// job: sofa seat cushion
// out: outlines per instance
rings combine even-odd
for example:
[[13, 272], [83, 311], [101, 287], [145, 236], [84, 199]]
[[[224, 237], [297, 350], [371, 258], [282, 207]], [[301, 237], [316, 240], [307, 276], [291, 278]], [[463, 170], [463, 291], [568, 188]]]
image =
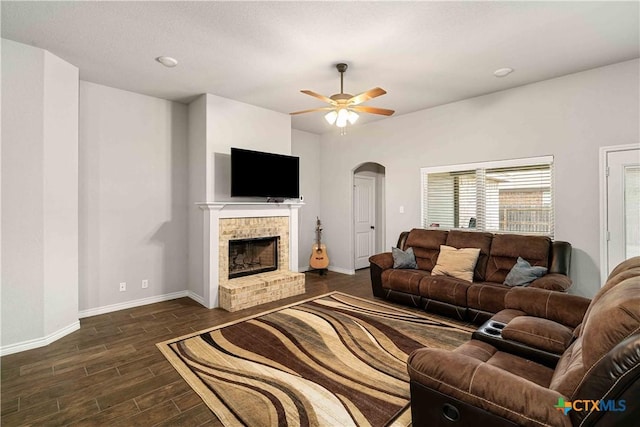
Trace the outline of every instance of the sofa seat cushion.
[[382, 284], [383, 288], [390, 289], [415, 295], [419, 295], [419, 284], [421, 279], [431, 274], [428, 271], [407, 269], [389, 269], [382, 272]]
[[531, 402], [556, 402], [563, 395], [547, 388], [553, 375], [552, 369], [500, 351], [488, 344], [472, 340], [453, 351], [425, 348], [414, 351], [408, 358], [408, 369], [410, 380], [484, 410], [511, 420], [520, 425], [542, 425], [571, 426], [570, 419], [551, 405], [536, 405]]
[[421, 279], [419, 285], [419, 295], [426, 298], [443, 302], [462, 307], [466, 307], [467, 295], [467, 290], [472, 284], [464, 280], [452, 277], [440, 275], [434, 276], [426, 276]]
[[530, 381], [541, 386], [546, 387], [550, 384], [553, 374], [553, 369], [531, 361], [527, 359], [504, 352], [498, 350], [490, 344], [476, 340], [472, 340], [455, 349], [454, 352], [469, 356]]
[[480, 283], [473, 283], [469, 288], [467, 292], [467, 307], [492, 313], [496, 313], [505, 308], [504, 302], [506, 294], [513, 288], [505, 285], [489, 282], [482, 282]]
[[554, 321], [542, 318], [527, 316], [519, 316], [509, 322], [502, 332], [502, 337], [505, 339], [516, 341], [531, 347], [557, 354], [561, 354], [567, 349], [573, 338], [572, 329]]

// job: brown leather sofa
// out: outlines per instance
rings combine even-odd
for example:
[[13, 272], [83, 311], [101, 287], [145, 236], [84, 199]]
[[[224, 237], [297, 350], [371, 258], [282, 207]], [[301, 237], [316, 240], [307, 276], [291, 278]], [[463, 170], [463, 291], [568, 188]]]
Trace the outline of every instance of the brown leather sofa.
[[[640, 278], [637, 267], [612, 276], [588, 307], [573, 340], [563, 352], [555, 368], [535, 362], [526, 357], [501, 350], [486, 342], [474, 339], [452, 351], [424, 348], [411, 354], [407, 363], [410, 377], [412, 418], [414, 426], [603, 426], [636, 426], [640, 417]], [[568, 312], [576, 307], [572, 305], [550, 309], [542, 298], [530, 302], [532, 311], [540, 312], [556, 310]]]
[[505, 309], [496, 314], [473, 334], [474, 338], [488, 342], [500, 350], [522, 355], [553, 368], [563, 353], [580, 333], [584, 318], [588, 316], [592, 306], [610, 290], [628, 278], [640, 276], [640, 257], [633, 257], [619, 264], [611, 273], [605, 283], [592, 300], [579, 296], [532, 288], [515, 288], [507, 294], [505, 300]]
[[[418, 269], [393, 269], [394, 261], [391, 251], [369, 257], [372, 287], [374, 296], [416, 307], [462, 320], [468, 320], [478, 323], [483, 323], [496, 313], [505, 308], [505, 297], [512, 287], [503, 284], [508, 273], [515, 264], [518, 257], [522, 257], [533, 266], [547, 267], [549, 273], [531, 283], [528, 287], [564, 292], [572, 285], [569, 275], [571, 246], [568, 242], [554, 241], [546, 237], [505, 234], [495, 234], [484, 232], [415, 229], [400, 234], [397, 247], [403, 250], [413, 247]], [[480, 248], [480, 253], [471, 282], [443, 275], [432, 276], [431, 272], [436, 264], [441, 244], [457, 248]]]

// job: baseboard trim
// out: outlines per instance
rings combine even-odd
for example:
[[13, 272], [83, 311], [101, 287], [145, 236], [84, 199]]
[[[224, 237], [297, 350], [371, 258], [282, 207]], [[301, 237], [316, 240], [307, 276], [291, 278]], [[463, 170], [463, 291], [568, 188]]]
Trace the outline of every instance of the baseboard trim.
[[0, 347], [0, 356], [4, 356], [24, 351], [46, 346], [67, 335], [80, 329], [80, 321], [75, 321], [75, 322], [42, 338], [38, 338], [25, 341]]
[[346, 269], [338, 267], [333, 266], [329, 266], [327, 270], [343, 274], [351, 275], [355, 275], [355, 270], [353, 269]]
[[[205, 307], [204, 298], [189, 290], [185, 290], [172, 293], [145, 298], [86, 310], [79, 311], [78, 315], [79, 319], [112, 312], [170, 300], [184, 297], [188, 297]], [[38, 338], [25, 341], [0, 347], [0, 356], [3, 356], [20, 352], [41, 347], [46, 346], [67, 335], [80, 329], [80, 322], [79, 320], [71, 324], [42, 338]]]
[[201, 296], [189, 290], [188, 292], [187, 290], [187, 295], [188, 297], [201, 305], [206, 308], [207, 307], [204, 297]]
[[141, 306], [170, 300], [185, 297], [189, 297], [199, 302], [200, 302], [191, 295], [189, 291], [185, 290], [166, 294], [160, 295], [114, 304], [109, 305], [85, 310], [81, 310], [78, 314], [79, 318], [84, 318], [108, 313], [112, 312]]
[[[333, 266], [329, 266], [326, 270], [332, 271], [343, 274], [352, 275], [356, 274], [354, 269], [346, 269], [338, 267]], [[309, 266], [307, 267], [300, 267], [299, 270], [301, 273], [318, 271], [320, 270], [313, 269]]]

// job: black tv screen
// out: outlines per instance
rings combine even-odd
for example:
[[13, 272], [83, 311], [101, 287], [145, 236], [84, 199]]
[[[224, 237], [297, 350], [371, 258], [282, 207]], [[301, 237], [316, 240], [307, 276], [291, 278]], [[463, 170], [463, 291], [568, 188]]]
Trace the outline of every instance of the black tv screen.
[[299, 198], [299, 157], [241, 149], [231, 147], [231, 197]]

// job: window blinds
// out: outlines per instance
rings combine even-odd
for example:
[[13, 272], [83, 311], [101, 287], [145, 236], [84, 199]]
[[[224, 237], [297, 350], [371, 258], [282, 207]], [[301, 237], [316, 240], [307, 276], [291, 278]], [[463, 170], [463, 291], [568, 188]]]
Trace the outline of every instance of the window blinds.
[[545, 235], [553, 237], [553, 160], [550, 156], [545, 158], [525, 159], [469, 165], [464, 165], [422, 169], [422, 224], [424, 228], [433, 227], [448, 229], [455, 228], [466, 228], [494, 232]]

